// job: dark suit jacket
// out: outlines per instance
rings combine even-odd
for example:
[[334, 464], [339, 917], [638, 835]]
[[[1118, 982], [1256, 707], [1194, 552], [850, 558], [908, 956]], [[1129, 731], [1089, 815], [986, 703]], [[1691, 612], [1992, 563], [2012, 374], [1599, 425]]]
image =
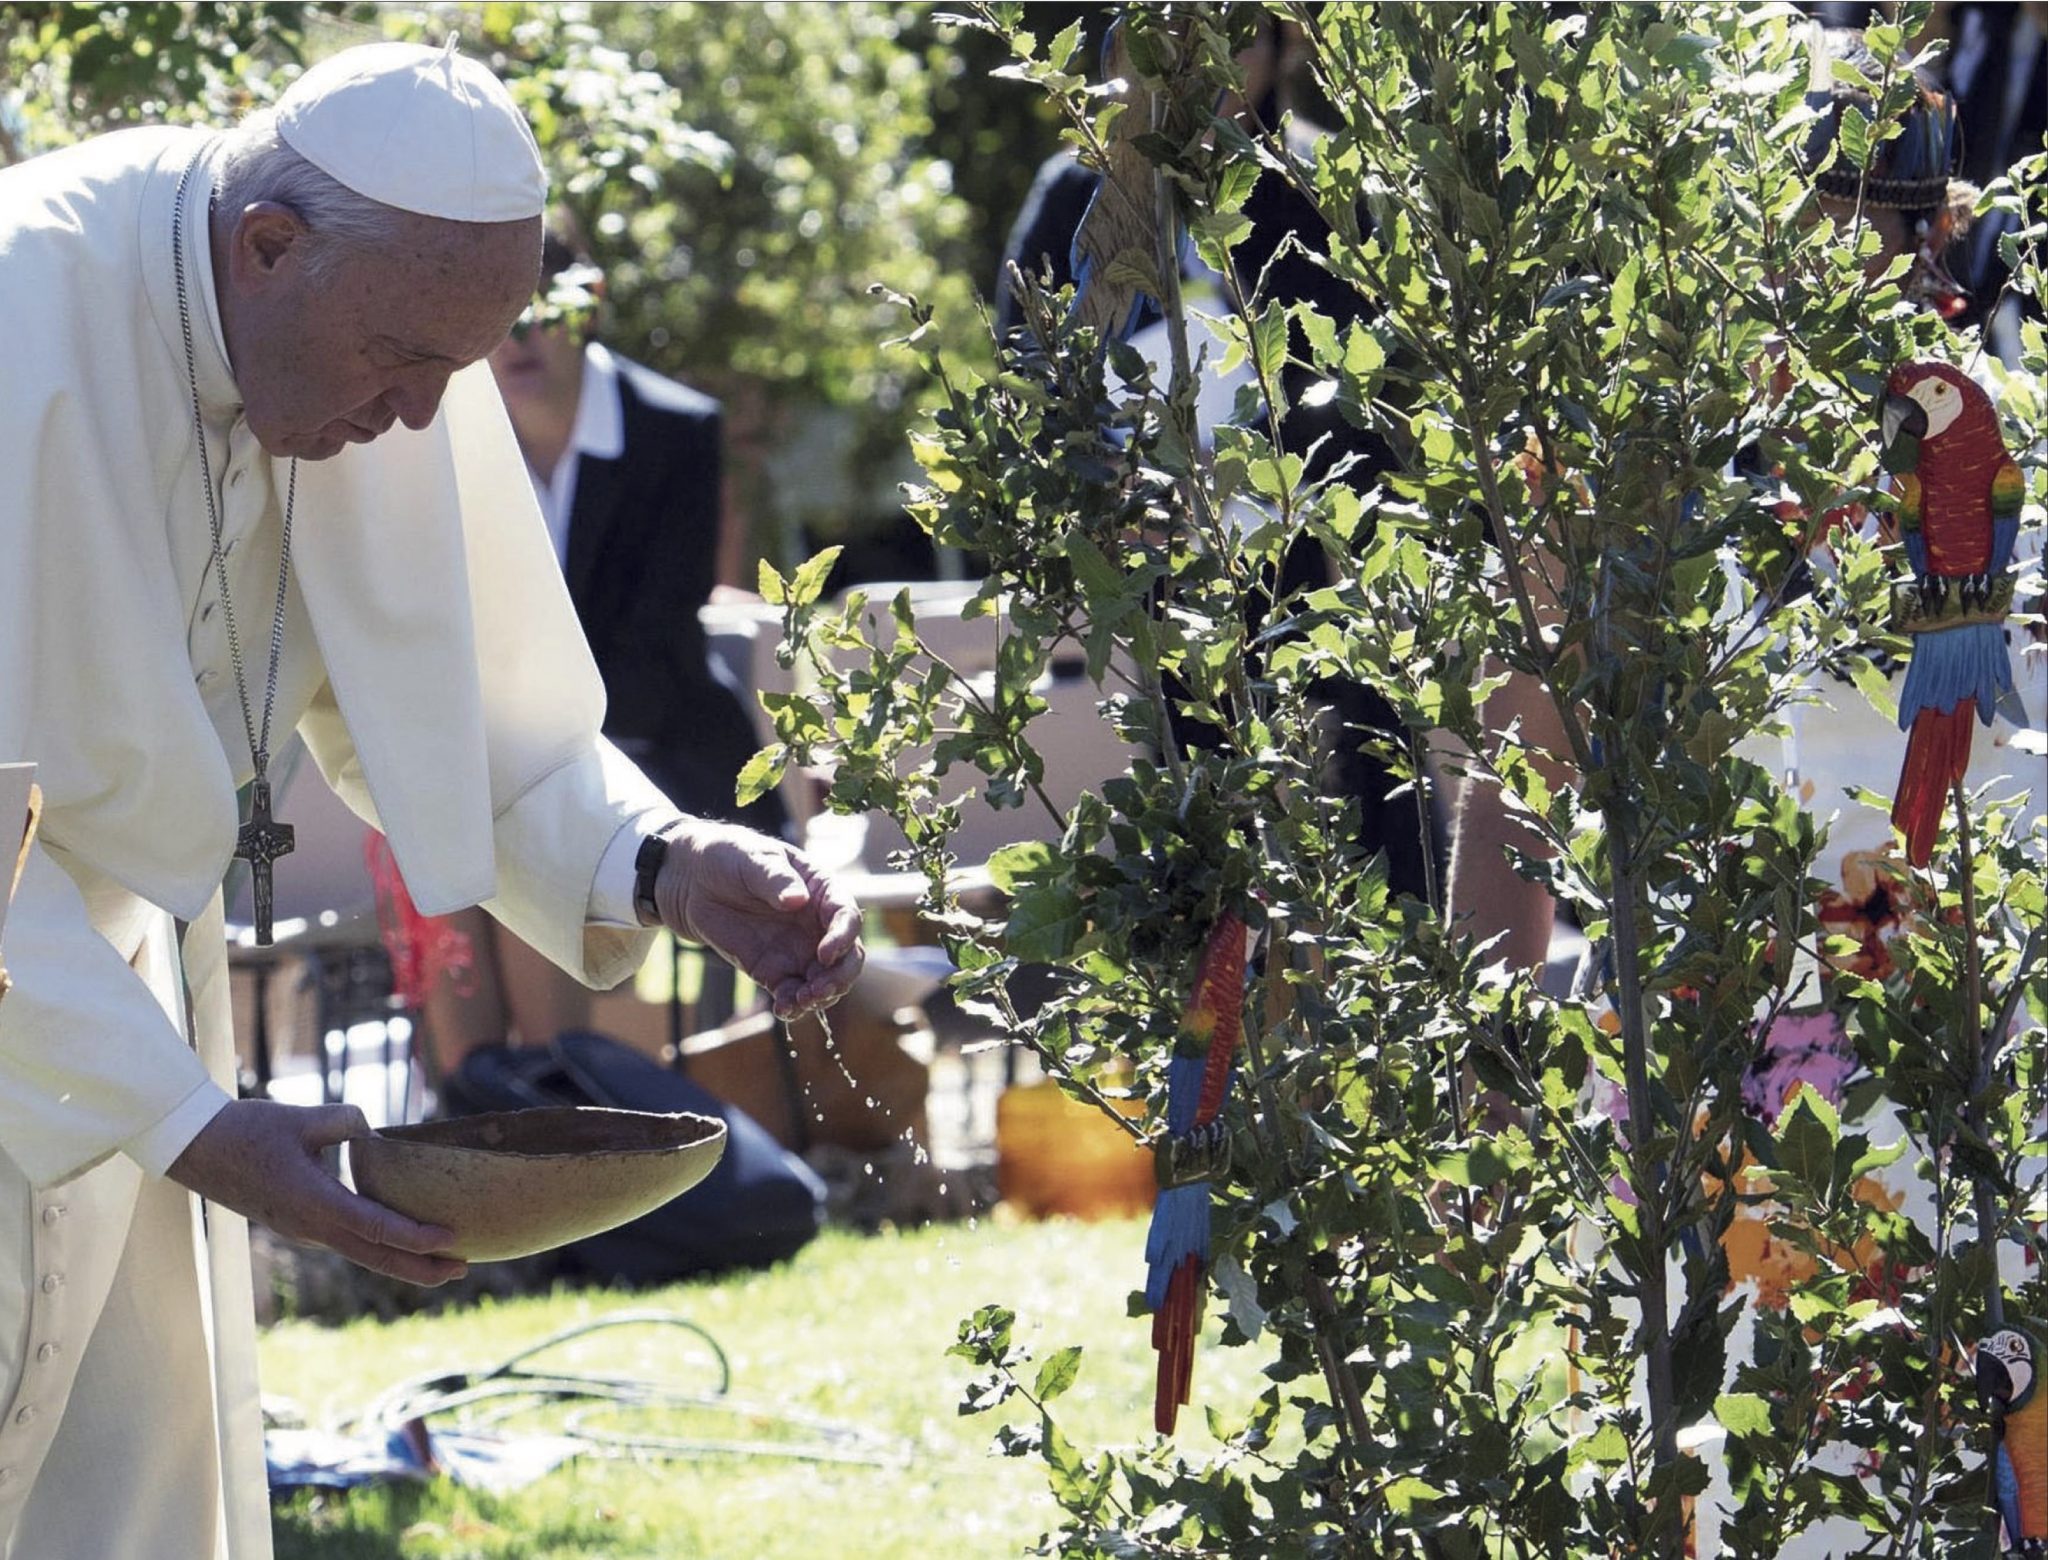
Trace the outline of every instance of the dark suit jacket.
[[[580, 458], [564, 560], [567, 584], [606, 689], [608, 708], [604, 730], [685, 812], [735, 818], [734, 785], [739, 770], [760, 744], [749, 711], [752, 692], [734, 687], [712, 666], [697, 611], [713, 589], [721, 500], [721, 422], [718, 402], [616, 355], [623, 417], [623, 447], [618, 459]], [[777, 833], [784, 822], [779, 801], [771, 795], [748, 810], [743, 821]]]

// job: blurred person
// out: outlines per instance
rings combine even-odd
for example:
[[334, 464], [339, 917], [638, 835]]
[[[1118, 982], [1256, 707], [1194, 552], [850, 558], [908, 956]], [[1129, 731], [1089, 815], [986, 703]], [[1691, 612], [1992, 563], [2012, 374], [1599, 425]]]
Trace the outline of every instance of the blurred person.
[[[1980, 186], [1988, 186], [2021, 160], [2041, 152], [2048, 123], [2048, 5], [2041, 0], [1994, 4], [1974, 0], [1948, 8], [1954, 44], [1943, 65], [1957, 98], [1963, 175]], [[1983, 326], [1988, 346], [2010, 367], [2018, 364], [2018, 324], [2022, 318], [2040, 319], [2041, 301], [2006, 288], [2010, 273], [1999, 253], [1999, 240], [2018, 225], [2008, 213], [1992, 212], [1977, 220], [1958, 265], [1972, 298], [1962, 321]]]
[[[540, 281], [532, 304], [488, 359], [570, 595], [605, 689], [604, 732], [685, 814], [736, 821], [778, 836], [789, 828], [779, 795], [771, 791], [742, 810], [735, 803], [736, 776], [760, 744], [745, 691], [711, 655], [697, 609], [717, 595], [739, 594], [719, 580], [720, 558], [738, 551], [735, 520], [723, 502], [720, 407], [716, 401], [610, 351], [596, 337], [605, 283], [573, 218], [558, 208], [544, 230]], [[474, 909], [429, 926], [407, 914], [400, 897], [398, 946], [415, 951], [402, 993], [424, 1012], [431, 1070], [444, 1079], [480, 1044], [540, 1045], [591, 1025], [591, 993], [505, 929]]]
[[722, 413], [717, 401], [611, 351], [596, 338], [605, 282], [570, 218], [557, 212], [544, 236], [541, 285], [535, 306], [488, 359], [608, 697], [604, 731], [682, 810], [781, 834], [788, 822], [773, 791], [740, 810], [734, 796], [738, 772], [760, 745], [748, 705], [751, 697], [711, 655], [696, 609], [714, 599], [746, 594], [721, 575], [721, 563], [744, 550], [736, 515], [727, 507], [722, 479]]
[[[1391, 705], [1368, 685], [1331, 677], [1312, 687], [1320, 729], [1319, 788], [1358, 808], [1357, 846], [1385, 854], [1392, 891], [1428, 900], [1440, 872], [1444, 826], [1435, 783], [1427, 774], [1413, 789], [1400, 779], [1378, 749], [1406, 749], [1410, 741]], [[1267, 170], [1257, 179], [1242, 211], [1252, 229], [1231, 253], [1233, 277], [1218, 278], [1185, 250], [1182, 271], [1190, 286], [1265, 287], [1262, 299], [1311, 304], [1341, 332], [1365, 317], [1357, 291], [1309, 257], [1327, 247], [1328, 225], [1285, 176]], [[1021, 312], [1005, 279], [1012, 264], [1035, 278], [1047, 274], [1056, 288], [1074, 283], [1072, 245], [1102, 178], [1067, 148], [1044, 161], [1010, 233], [998, 281], [994, 324], [1006, 339], [1017, 328]], [[1315, 377], [1301, 327], [1290, 324], [1295, 343], [1281, 377], [1287, 408], [1281, 425], [1284, 445], [1308, 458], [1305, 481], [1320, 480], [1341, 462], [1348, 462], [1346, 481], [1366, 486], [1391, 464], [1382, 440], [1348, 420], [1333, 399], [1320, 402], [1303, 394]], [[1323, 131], [1293, 110], [1293, 85], [1306, 60], [1298, 25], [1268, 18], [1236, 60], [1246, 73], [1243, 87], [1218, 108], [1242, 120], [1252, 135], [1283, 130], [1299, 158], [1312, 162]], [[1255, 632], [1275, 601], [1332, 583], [1322, 544], [1304, 536], [1289, 552], [1247, 613]], [[1168, 361], [1158, 303], [1140, 295], [1131, 342], [1159, 366]], [[1177, 740], [1198, 747], [1212, 740], [1211, 728], [1184, 715], [1170, 698], [1168, 718]], [[1201, 390], [1201, 413], [1228, 408], [1232, 386], [1210, 371]]]

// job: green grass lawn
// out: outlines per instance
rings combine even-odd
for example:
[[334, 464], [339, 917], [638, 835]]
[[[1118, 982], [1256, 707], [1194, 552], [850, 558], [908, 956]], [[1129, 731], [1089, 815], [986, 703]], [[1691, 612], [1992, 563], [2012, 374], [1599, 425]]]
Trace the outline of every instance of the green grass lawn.
[[[1086, 1346], [1078, 1384], [1056, 1405], [1061, 1425], [1079, 1448], [1138, 1444], [1150, 1437], [1152, 1361], [1147, 1324], [1125, 1316], [1125, 1295], [1142, 1281], [1144, 1223], [995, 1225], [986, 1222], [869, 1238], [830, 1232], [776, 1271], [624, 1295], [585, 1290], [341, 1329], [293, 1321], [271, 1330], [261, 1345], [265, 1394], [292, 1399], [314, 1425], [334, 1425], [395, 1384], [436, 1371], [488, 1366], [553, 1332], [620, 1308], [674, 1310], [707, 1329], [730, 1356], [733, 1397], [852, 1424], [904, 1443], [909, 1457], [895, 1468], [728, 1456], [693, 1461], [582, 1459], [503, 1499], [447, 1484], [295, 1498], [276, 1514], [278, 1560], [690, 1560], [974, 1560], [1016, 1556], [1057, 1521], [1039, 1462], [987, 1455], [999, 1418], [955, 1413], [970, 1367], [946, 1354], [962, 1317], [991, 1301], [1017, 1311], [1017, 1336], [1041, 1355], [1070, 1342]], [[1217, 1348], [1212, 1318], [1178, 1438], [1192, 1454], [1211, 1449], [1203, 1404], [1244, 1411], [1258, 1391], [1261, 1350]], [[688, 1342], [665, 1330], [634, 1329], [591, 1340], [563, 1360], [572, 1368], [690, 1380]], [[734, 1426], [671, 1422], [669, 1433], [734, 1434]]]

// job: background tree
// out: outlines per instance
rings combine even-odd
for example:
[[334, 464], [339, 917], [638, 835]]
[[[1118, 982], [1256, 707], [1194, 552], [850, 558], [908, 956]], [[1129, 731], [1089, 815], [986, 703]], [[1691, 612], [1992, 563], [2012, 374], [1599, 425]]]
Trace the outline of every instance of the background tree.
[[[972, 91], [1000, 44], [945, 25], [928, 5], [367, 5], [321, 4], [0, 4], [0, 163], [120, 125], [178, 120], [224, 123], [278, 95], [304, 60], [374, 37], [441, 38], [452, 32], [502, 74], [533, 121], [559, 195], [581, 220], [608, 275], [607, 335], [627, 353], [726, 400], [735, 491], [768, 557], [802, 556], [807, 534], [852, 541], [900, 522], [903, 435], [927, 384], [916, 362], [881, 347], [891, 316], [872, 287], [912, 292], [944, 306], [956, 354], [984, 353], [973, 299], [990, 284], [1001, 235], [1056, 133], [1054, 109], [1028, 95]], [[929, 556], [886, 561], [929, 568]]]

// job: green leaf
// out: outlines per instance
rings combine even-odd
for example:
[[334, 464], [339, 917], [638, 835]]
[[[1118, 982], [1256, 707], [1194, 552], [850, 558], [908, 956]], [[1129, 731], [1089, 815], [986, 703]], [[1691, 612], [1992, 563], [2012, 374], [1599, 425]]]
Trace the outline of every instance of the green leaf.
[[1381, 1495], [1391, 1510], [1403, 1516], [1413, 1515], [1418, 1507], [1444, 1499], [1446, 1494], [1444, 1490], [1416, 1476], [1409, 1475], [1395, 1479], [1384, 1488]]
[[788, 582], [768, 559], [764, 558], [758, 563], [757, 576], [757, 591], [769, 605], [787, 605], [789, 598]]
[[1799, 1083], [1777, 1119], [1776, 1134], [1780, 1165], [1811, 1187], [1824, 1190], [1832, 1183], [1836, 1148], [1840, 1128], [1838, 1112], [1811, 1084]]
[[1839, 1313], [1843, 1307], [1820, 1290], [1807, 1288], [1794, 1291], [1790, 1297], [1789, 1308], [1796, 1319], [1804, 1324], [1810, 1324], [1826, 1316]]
[[1100, 611], [1102, 604], [1116, 601], [1121, 597], [1127, 583], [1126, 578], [1090, 538], [1078, 530], [1069, 530], [1062, 539], [1062, 549], [1073, 566], [1076, 578], [1092, 608]]
[[1234, 1256], [1226, 1253], [1215, 1261], [1212, 1273], [1217, 1286], [1226, 1297], [1228, 1316], [1249, 1341], [1256, 1342], [1267, 1323], [1269, 1314], [1259, 1301], [1257, 1283]]
[[1277, 301], [1270, 302], [1254, 323], [1251, 345], [1253, 367], [1263, 384], [1277, 384], [1285, 364], [1288, 334], [1286, 309]]
[[1015, 1320], [1014, 1312], [999, 1305], [985, 1305], [958, 1324], [956, 1343], [947, 1350], [949, 1355], [965, 1358], [975, 1363], [988, 1364], [1001, 1357], [1009, 1349]]
[[1869, 165], [1871, 150], [1871, 119], [1854, 102], [1844, 102], [1838, 120], [1837, 139], [1844, 165], [1851, 170], [1860, 172]]
[[1315, 365], [1320, 368], [1329, 368], [1339, 361], [1341, 352], [1335, 324], [1311, 303], [1300, 303], [1293, 306], [1293, 317], [1302, 326], [1311, 348]]
[[1616, 326], [1625, 329], [1633, 319], [1636, 311], [1637, 289], [1640, 281], [1642, 266], [1640, 255], [1632, 255], [1617, 272], [1610, 293], [1610, 313]]
[[1723, 1393], [1714, 1400], [1714, 1418], [1735, 1438], [1768, 1436], [1771, 1432], [1770, 1406], [1767, 1400], [1756, 1393]]
[[1496, 1185], [1517, 1169], [1525, 1168], [1530, 1161], [1524, 1138], [1522, 1148], [1517, 1152], [1511, 1140], [1483, 1141], [1468, 1149], [1439, 1156], [1430, 1162], [1430, 1173], [1436, 1178], [1461, 1187], [1484, 1189]]
[[843, 551], [843, 547], [834, 544], [813, 556], [799, 567], [789, 587], [789, 603], [796, 606], [807, 606], [817, 601], [822, 593], [827, 578]]
[[1343, 365], [1346, 374], [1358, 379], [1369, 379], [1385, 367], [1387, 359], [1385, 347], [1375, 333], [1364, 324], [1354, 322], [1347, 331]]
[[1042, 1451], [1042, 1431], [1040, 1426], [1028, 1423], [1017, 1425], [1006, 1425], [999, 1428], [990, 1448], [991, 1454], [1006, 1457], [1022, 1457]]
[[1064, 29], [1054, 38], [1047, 51], [1046, 59], [1061, 70], [1072, 70], [1076, 64], [1074, 57], [1081, 44], [1082, 24], [1077, 20]]
[[1890, 678], [1866, 656], [1856, 655], [1849, 659], [1849, 670], [1852, 682], [1882, 718], [1895, 723], [1898, 716], [1898, 709]]
[[1621, 1466], [1629, 1460], [1629, 1441], [1618, 1425], [1606, 1422], [1573, 1446], [1572, 1459], [1575, 1464], [1591, 1463], [1599, 1467], [1612, 1468]]
[[1250, 461], [1247, 468], [1248, 478], [1254, 490], [1262, 495], [1278, 501], [1285, 499], [1300, 482], [1303, 471], [1302, 458], [1292, 454], [1284, 454], [1275, 459], [1257, 458]]
[[992, 882], [1004, 893], [1014, 893], [1028, 878], [1043, 874], [1056, 860], [1054, 848], [1045, 842], [1029, 841], [1002, 846], [989, 856], [986, 867]]
[[745, 808], [776, 787], [782, 779], [788, 759], [788, 749], [779, 743], [762, 748], [747, 761], [737, 776], [735, 800], [738, 807]]
[[1085, 911], [1077, 895], [1065, 885], [1049, 884], [1028, 887], [1015, 897], [1005, 930], [1005, 947], [1013, 957], [1030, 962], [1057, 962], [1072, 952], [1086, 926]]
[[1855, 1158], [1849, 1168], [1849, 1178], [1852, 1182], [1861, 1179], [1879, 1169], [1888, 1167], [1898, 1161], [1912, 1146], [1910, 1139], [1903, 1136], [1889, 1144], [1866, 1149]]
[[1531, 174], [1536, 173], [1536, 165], [1528, 142], [1528, 109], [1526, 100], [1518, 94], [1510, 104], [1508, 122], [1508, 137], [1509, 155], [1501, 161], [1501, 171], [1505, 173], [1518, 170]]
[[1082, 1352], [1081, 1346], [1074, 1345], [1060, 1348], [1043, 1362], [1036, 1376], [1033, 1394], [1043, 1404], [1058, 1397], [1071, 1387], [1077, 1376]]
[[1077, 1510], [1087, 1510], [1092, 1485], [1084, 1460], [1048, 1415], [1042, 1415], [1041, 1425], [1043, 1454], [1048, 1468], [1048, 1482], [1055, 1497], [1065, 1508]]

